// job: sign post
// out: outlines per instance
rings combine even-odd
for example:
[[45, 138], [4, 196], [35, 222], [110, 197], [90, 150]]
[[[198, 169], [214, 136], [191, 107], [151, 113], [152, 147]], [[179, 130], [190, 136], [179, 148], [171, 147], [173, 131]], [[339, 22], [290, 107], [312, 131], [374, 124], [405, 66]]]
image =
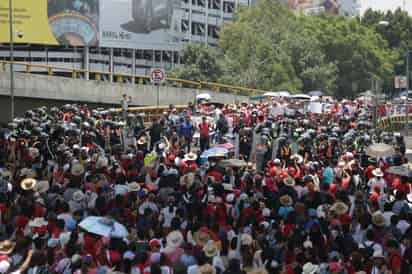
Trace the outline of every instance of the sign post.
[[155, 68], [150, 70], [150, 77], [152, 85], [156, 85], [157, 87], [157, 106], [159, 106], [160, 96], [159, 98], [160, 88], [160, 84], [161, 84], [165, 81], [166, 77], [166, 74], [164, 69], [159, 68]]

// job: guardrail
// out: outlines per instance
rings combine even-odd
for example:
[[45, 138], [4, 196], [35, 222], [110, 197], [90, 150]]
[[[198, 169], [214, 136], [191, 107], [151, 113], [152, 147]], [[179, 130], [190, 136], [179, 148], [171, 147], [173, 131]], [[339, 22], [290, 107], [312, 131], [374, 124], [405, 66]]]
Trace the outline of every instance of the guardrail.
[[[385, 130], [400, 130], [404, 128], [405, 128], [406, 118], [406, 114], [395, 114], [397, 115], [393, 115], [382, 117], [378, 120], [377, 125], [380, 129]], [[408, 123], [412, 123], [412, 114], [409, 114], [408, 121]]]
[[[57, 75], [69, 77], [76, 79], [86, 79], [88, 74], [88, 79], [100, 81], [108, 81], [116, 83], [134, 83], [144, 85], [150, 84], [150, 77], [145, 75], [121, 73], [114, 73], [102, 71], [95, 71], [75, 68], [52, 66], [44, 64], [36, 64], [24, 62], [13, 62], [0, 60], [1, 70], [5, 73], [12, 62], [14, 65], [23, 66], [26, 73], [33, 73], [32, 68], [41, 69], [49, 75]], [[216, 92], [227, 93], [238, 95], [255, 96], [268, 92], [264, 90], [254, 89], [210, 82], [185, 80], [171, 77], [167, 77], [165, 83], [162, 85], [189, 88], [210, 89]]]

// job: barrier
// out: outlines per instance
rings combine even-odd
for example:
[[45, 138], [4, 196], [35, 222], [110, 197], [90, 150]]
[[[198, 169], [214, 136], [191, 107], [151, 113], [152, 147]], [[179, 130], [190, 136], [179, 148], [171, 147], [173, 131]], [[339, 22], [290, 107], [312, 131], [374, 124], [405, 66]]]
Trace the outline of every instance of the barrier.
[[[49, 75], [53, 75], [59, 73], [59, 75], [63, 74], [68, 77], [86, 79], [86, 74], [90, 80], [104, 81], [104, 79], [113, 79], [113, 82], [121, 83], [132, 82], [143, 85], [150, 85], [150, 77], [145, 75], [121, 73], [114, 73], [102, 71], [97, 71], [74, 68], [51, 66], [44, 64], [36, 64], [24, 62], [13, 62], [0, 60], [1, 67], [4, 72], [6, 72], [8, 67], [12, 64], [18, 66], [23, 66], [26, 73], [33, 73], [33, 67], [42, 70]], [[269, 91], [243, 87], [203, 81], [194, 81], [175, 78], [171, 77], [167, 77], [164, 85], [170, 85], [168, 86], [206, 89], [210, 89], [217, 92], [239, 95], [257, 96], [265, 93]]]

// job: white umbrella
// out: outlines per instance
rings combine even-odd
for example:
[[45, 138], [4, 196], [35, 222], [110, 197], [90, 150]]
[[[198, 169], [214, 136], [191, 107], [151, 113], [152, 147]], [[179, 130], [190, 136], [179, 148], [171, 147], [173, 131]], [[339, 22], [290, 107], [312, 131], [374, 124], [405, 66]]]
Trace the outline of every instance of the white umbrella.
[[128, 236], [128, 232], [125, 226], [119, 223], [108, 218], [95, 216], [89, 216], [79, 223], [79, 227], [90, 233], [105, 237], [120, 238], [125, 238]]
[[292, 98], [298, 100], [310, 100], [311, 98], [311, 96], [304, 94], [295, 94], [297, 95], [293, 95]]
[[366, 154], [369, 156], [378, 158], [383, 157], [392, 156], [395, 152], [393, 146], [385, 144], [386, 143], [377, 143], [370, 145], [366, 150]]
[[203, 94], [199, 94], [196, 96], [196, 100], [204, 100], [208, 101], [211, 100], [211, 95], [207, 93], [201, 93]]

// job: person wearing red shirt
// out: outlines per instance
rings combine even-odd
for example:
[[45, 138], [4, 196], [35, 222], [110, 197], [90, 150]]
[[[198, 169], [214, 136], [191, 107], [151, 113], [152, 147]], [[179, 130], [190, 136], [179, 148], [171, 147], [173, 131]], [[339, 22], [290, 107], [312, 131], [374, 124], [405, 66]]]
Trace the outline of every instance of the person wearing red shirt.
[[210, 126], [206, 119], [206, 117], [202, 117], [202, 121], [199, 125], [200, 137], [200, 149], [202, 152], [208, 149], [209, 147], [209, 128]]

